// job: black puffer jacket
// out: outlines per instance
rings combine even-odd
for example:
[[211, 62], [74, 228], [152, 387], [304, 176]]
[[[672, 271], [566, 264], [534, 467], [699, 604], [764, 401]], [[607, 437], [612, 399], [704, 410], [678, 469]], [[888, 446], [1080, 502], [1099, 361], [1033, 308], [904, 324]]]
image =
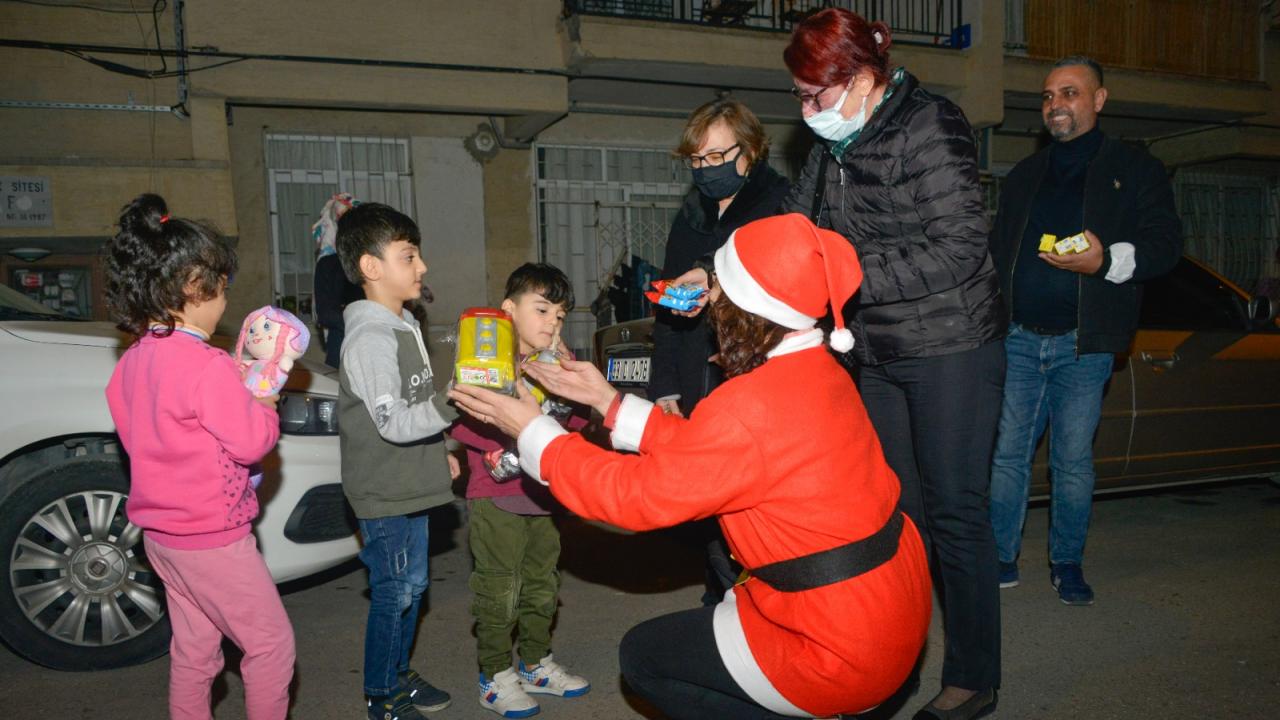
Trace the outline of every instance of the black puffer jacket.
[[[987, 245], [988, 222], [979, 185], [974, 138], [963, 112], [950, 101], [920, 88], [915, 77], [905, 72], [899, 84], [866, 125], [861, 135], [843, 154], [827, 163], [825, 189], [818, 224], [843, 234], [856, 248], [865, 276], [860, 290], [843, 309], [846, 322], [855, 337], [854, 354], [860, 364], [875, 365], [906, 358], [941, 355], [975, 348], [1004, 336], [1006, 324], [997, 277]], [[786, 211], [811, 214], [821, 156], [831, 147], [822, 140], [815, 143], [801, 176], [787, 200]]]
[[[702, 195], [695, 187], [689, 191], [669, 233], [662, 272], [662, 278], [672, 279], [691, 269], [697, 260], [711, 254], [727, 241], [729, 235], [744, 224], [776, 214], [786, 197], [790, 182], [762, 161], [750, 171], [747, 181], [722, 216], [717, 217], [717, 202]], [[714, 352], [714, 339], [702, 312], [692, 319], [676, 316], [664, 308], [659, 308], [653, 329], [654, 349], [648, 395], [651, 400], [678, 394], [681, 410], [687, 417], [697, 403], [723, 380], [718, 367], [707, 360]]]

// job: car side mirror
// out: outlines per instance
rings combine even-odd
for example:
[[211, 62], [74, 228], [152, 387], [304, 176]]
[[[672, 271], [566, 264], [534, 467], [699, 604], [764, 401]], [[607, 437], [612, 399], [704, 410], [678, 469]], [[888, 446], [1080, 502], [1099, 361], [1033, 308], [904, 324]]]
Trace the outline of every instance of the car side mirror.
[[1252, 328], [1257, 329], [1265, 327], [1271, 324], [1275, 319], [1277, 312], [1276, 304], [1272, 302], [1268, 296], [1255, 296], [1249, 300], [1248, 307], [1248, 314], [1250, 322]]

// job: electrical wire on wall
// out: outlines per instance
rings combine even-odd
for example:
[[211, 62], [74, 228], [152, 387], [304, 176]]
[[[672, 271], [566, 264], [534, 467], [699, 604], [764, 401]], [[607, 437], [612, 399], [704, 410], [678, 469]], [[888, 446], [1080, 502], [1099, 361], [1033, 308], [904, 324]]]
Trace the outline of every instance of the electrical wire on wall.
[[[158, 71], [144, 67], [140, 68], [93, 56], [75, 47], [50, 44], [39, 44], [66, 54], [110, 72], [149, 80], [182, 77], [192, 73], [244, 62], [247, 58], [235, 58], [201, 67], [178, 70], [170, 70], [167, 65], [167, 56], [185, 56], [185, 49], [166, 50], [160, 40], [159, 18], [168, 6], [167, 0], [155, 0], [150, 10], [137, 9], [133, 0], [129, 0], [130, 9], [116, 8], [78, 3], [65, 3], [48, 0], [0, 0], [4, 2], [57, 9], [72, 9], [106, 13], [134, 15], [138, 20], [142, 44], [140, 48], [128, 48], [130, 54], [139, 54], [148, 59], [154, 55], [160, 59], [161, 67]], [[151, 16], [154, 40], [154, 52], [151, 48], [151, 43], [141, 25], [141, 17], [144, 13]]]
[[[157, 143], [157, 119], [155, 113], [148, 113], [149, 148], [150, 160], [148, 178], [148, 189], [152, 192], [157, 192], [157, 166], [158, 162]], [[155, 40], [163, 71], [167, 71], [167, 65], [160, 42], [158, 16], [167, 4], [166, 0], [155, 0], [152, 6], [151, 13]], [[142, 47], [149, 47], [149, 42], [139, 14], [135, 11], [134, 15], [137, 25]], [[156, 105], [155, 77], [147, 77], [148, 105]], [[144, 65], [150, 59], [149, 55], [143, 58]], [[134, 8], [134, 0], [129, 0], [131, 8]]]
[[127, 10], [116, 7], [74, 2], [58, 2], [54, 0], [0, 0], [0, 2], [6, 2], [59, 9], [78, 9], [113, 14], [136, 14], [137, 10], [131, 9]]

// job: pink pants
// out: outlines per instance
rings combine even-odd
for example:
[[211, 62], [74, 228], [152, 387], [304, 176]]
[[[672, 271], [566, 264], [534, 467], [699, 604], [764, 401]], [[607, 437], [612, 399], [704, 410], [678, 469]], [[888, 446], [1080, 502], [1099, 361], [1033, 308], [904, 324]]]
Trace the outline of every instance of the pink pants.
[[245, 701], [248, 720], [281, 720], [287, 716], [295, 653], [293, 632], [279, 595], [251, 534], [229, 545], [205, 550], [180, 550], [166, 547], [143, 537], [149, 562], [164, 583], [172, 629], [169, 709], [172, 720], [212, 720], [210, 691], [213, 680], [223, 669], [222, 639], [227, 636], [244, 652], [240, 668], [245, 690]]

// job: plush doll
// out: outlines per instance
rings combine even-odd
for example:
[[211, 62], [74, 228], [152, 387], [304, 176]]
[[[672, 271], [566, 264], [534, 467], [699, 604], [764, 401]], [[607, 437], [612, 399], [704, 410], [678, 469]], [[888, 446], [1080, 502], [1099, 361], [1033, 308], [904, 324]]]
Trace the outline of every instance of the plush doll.
[[[250, 313], [244, 321], [236, 346], [235, 359], [241, 371], [242, 379], [255, 397], [264, 397], [279, 393], [295, 360], [305, 352], [309, 342], [310, 334], [305, 324], [293, 314], [272, 306], [265, 306]], [[247, 351], [250, 357], [246, 359], [243, 354]]]
[[[235, 360], [240, 370], [243, 381], [255, 397], [264, 397], [277, 394], [283, 386], [295, 359], [304, 353], [309, 343], [310, 334], [305, 324], [298, 318], [285, 310], [271, 306], [265, 306], [250, 313], [245, 319], [236, 344]], [[264, 477], [261, 464], [250, 466], [250, 484], [256, 491]], [[250, 357], [247, 361], [243, 356], [246, 349]]]

